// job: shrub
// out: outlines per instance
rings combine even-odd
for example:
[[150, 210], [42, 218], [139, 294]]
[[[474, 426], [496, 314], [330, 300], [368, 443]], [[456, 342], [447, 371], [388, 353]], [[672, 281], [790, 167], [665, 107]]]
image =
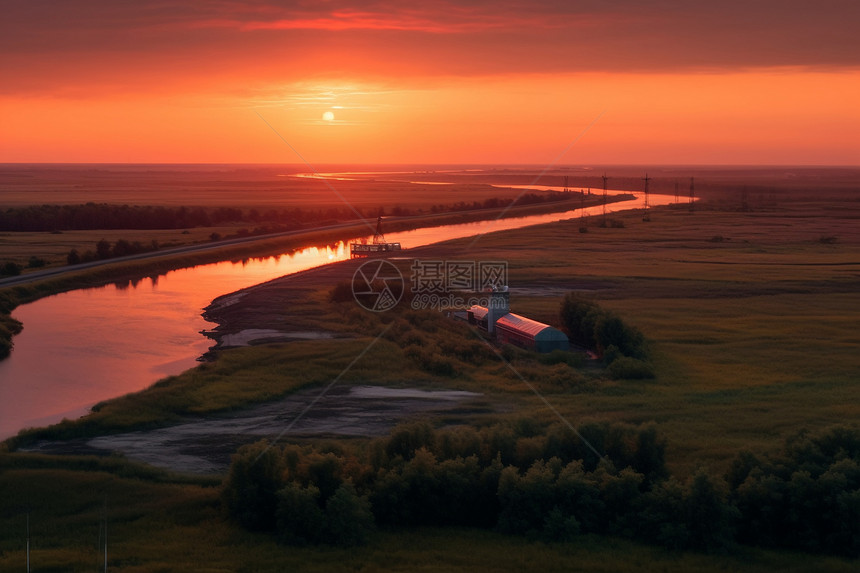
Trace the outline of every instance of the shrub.
[[23, 267], [15, 262], [9, 261], [4, 264], [0, 269], [0, 276], [17, 276], [21, 274]]
[[622, 356], [611, 363], [608, 368], [610, 376], [614, 379], [653, 379], [655, 376], [653, 369], [647, 362], [626, 356]]
[[76, 249], [71, 249], [67, 256], [67, 264], [71, 265], [75, 265], [81, 263], [81, 257]]
[[341, 281], [334, 286], [329, 295], [329, 302], [347, 302], [355, 300], [351, 281]]
[[541, 354], [539, 357], [540, 362], [547, 365], [565, 364], [573, 368], [583, 367], [584, 361], [583, 355], [567, 351], [557, 349], [545, 354]]

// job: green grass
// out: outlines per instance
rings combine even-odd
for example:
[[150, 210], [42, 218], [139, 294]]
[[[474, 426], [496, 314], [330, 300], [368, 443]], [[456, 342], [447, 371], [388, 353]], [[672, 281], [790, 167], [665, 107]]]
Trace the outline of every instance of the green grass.
[[420, 529], [378, 532], [368, 546], [357, 549], [280, 547], [270, 535], [245, 532], [223, 519], [218, 500], [218, 489], [210, 484], [163, 478], [157, 481], [141, 479], [127, 463], [78, 469], [66, 459], [16, 454], [0, 455], [0, 568], [5, 571], [25, 570], [26, 519], [29, 512], [32, 571], [89, 571], [102, 568], [103, 552], [99, 544], [102, 524], [107, 517], [109, 570], [141, 573], [163, 571], [515, 571], [776, 571], [853, 571], [857, 562], [836, 558], [748, 549], [721, 556], [667, 551], [618, 539], [584, 536], [569, 543], [546, 543], [474, 529]]
[[[736, 213], [700, 210], [693, 214], [665, 209], [655, 212], [650, 223], [644, 223], [634, 214], [624, 215], [625, 229], [595, 229], [580, 235], [576, 221], [486, 236], [471, 247], [470, 258], [508, 261], [511, 268], [511, 298], [513, 310], [557, 325], [560, 293], [577, 288], [643, 331], [650, 343], [657, 380], [597, 384], [589, 395], [552, 394], [551, 402], [573, 421], [603, 419], [631, 422], [656, 421], [669, 442], [668, 459], [671, 469], [683, 476], [702, 463], [722, 470], [740, 448], [763, 452], [802, 427], [815, 428], [860, 417], [860, 404], [851, 398], [860, 364], [857, 325], [860, 309], [860, 229], [856, 224], [858, 209], [852, 202], [837, 214], [822, 203], [787, 204], [770, 213]], [[824, 228], [841, 238], [834, 246], [818, 242]], [[732, 239], [718, 244], [706, 240], [719, 233]], [[544, 288], [549, 296], [536, 296]]]
[[[668, 442], [666, 459], [672, 473], [682, 479], [704, 465], [718, 475], [741, 449], [769, 453], [802, 428], [816, 429], [860, 418], [855, 379], [860, 367], [856, 324], [860, 310], [860, 235], [854, 203], [837, 212], [817, 203], [804, 203], [765, 213], [655, 211], [647, 224], [634, 214], [624, 216], [626, 228], [578, 230], [578, 221], [484, 236], [466, 252], [467, 239], [444, 246], [458, 259], [507, 260], [511, 266], [512, 310], [555, 324], [562, 292], [579, 288], [641, 330], [649, 340], [656, 379], [607, 381], [599, 368], [546, 364], [524, 353], [509, 353], [515, 368], [573, 425], [610, 420], [635, 424], [653, 422]], [[112, 508], [111, 568], [133, 571], [186, 570], [431, 571], [435, 570], [850, 571], [857, 563], [834, 558], [747, 549], [725, 556], [673, 553], [610, 538], [582, 537], [569, 544], [547, 544], [475, 530], [431, 529], [380, 532], [368, 547], [357, 550], [283, 548], [266, 536], [241, 531], [224, 520], [212, 485], [113, 467], [74, 467], [74, 458], [49, 463], [31, 455], [0, 453], [0, 570], [23, 564], [23, 506], [36, 499], [31, 515], [40, 528], [37, 556], [44, 569], [87, 570], [98, 565], [96, 545], [104, 491]], [[294, 304], [304, 323], [362, 337], [338, 340], [301, 342], [226, 351], [218, 360], [161, 383], [144, 392], [105, 403], [87, 419], [57, 427], [43, 435], [109, 432], [161, 424], [183, 414], [213, 412], [267, 399], [332, 380], [392, 318], [409, 322], [408, 313], [366, 314], [346, 303], [328, 305], [323, 285]], [[472, 424], [513, 417], [530, 417], [546, 423], [556, 421], [542, 401], [494, 355], [457, 356], [457, 350], [477, 340], [467, 329], [418, 321], [408, 328], [400, 323], [343, 377], [343, 381], [467, 389], [483, 392], [498, 410], [471, 415]], [[452, 376], [433, 376], [405, 351], [410, 339], [423, 349], [437, 347], [455, 368]], [[823, 233], [840, 237], [834, 245], [818, 242]], [[727, 239], [718, 243], [708, 240], [718, 234]]]

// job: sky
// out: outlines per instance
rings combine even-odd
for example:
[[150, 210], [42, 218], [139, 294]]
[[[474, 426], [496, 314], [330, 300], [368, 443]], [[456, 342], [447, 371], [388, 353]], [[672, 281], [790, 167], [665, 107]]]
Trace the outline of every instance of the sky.
[[424, 163], [578, 165], [586, 164], [743, 164], [860, 165], [860, 2], [849, 0], [598, 1], [425, 0], [421, 2], [359, 1], [189, 0], [185, 2], [133, 0], [0, 0], [0, 162], [239, 163]]

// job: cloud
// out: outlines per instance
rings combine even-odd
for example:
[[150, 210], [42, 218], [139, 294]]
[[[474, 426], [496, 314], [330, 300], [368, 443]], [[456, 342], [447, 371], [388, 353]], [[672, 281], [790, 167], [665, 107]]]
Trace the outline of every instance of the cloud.
[[630, 72], [726, 70], [762, 67], [852, 68], [860, 66], [860, 35], [854, 30], [860, 18], [860, 4], [853, 0], [726, 0], [710, 3], [669, 0], [652, 1], [548, 0], [529, 2], [514, 0], [429, 0], [415, 4], [381, 0], [316, 1], [232, 0], [193, 0], [188, 2], [113, 0], [6, 0], [0, 30], [0, 92], [168, 89], [170, 85], [220, 83], [226, 78], [252, 82], [296, 81], [307, 76], [396, 78], [594, 71]]

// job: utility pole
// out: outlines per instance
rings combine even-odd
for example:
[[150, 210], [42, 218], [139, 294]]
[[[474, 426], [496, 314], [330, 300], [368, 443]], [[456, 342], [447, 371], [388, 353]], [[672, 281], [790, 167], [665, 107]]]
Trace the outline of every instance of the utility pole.
[[30, 514], [28, 511], [26, 521], [26, 560], [27, 572], [30, 573], [30, 537], [29, 520]]
[[606, 220], [606, 215], [607, 193], [607, 177], [605, 173], [602, 177], [603, 181], [603, 225], [605, 228], [607, 223]]
[[105, 534], [104, 557], [104, 572], [107, 573], [108, 566], [107, 562], [108, 548], [107, 550], [108, 542], [108, 533], [107, 528], [108, 524], [107, 515], [107, 505], [105, 497], [104, 514], [104, 526]]
[[692, 212], [694, 211], [694, 200], [695, 196], [694, 189], [694, 178], [692, 177], [690, 178], [689, 199], [689, 211]]
[[585, 194], [584, 190], [581, 190], [580, 195], [581, 193], [581, 214], [579, 232], [581, 233], [585, 233], [588, 231], [585, 214], [585, 208], [584, 204]]
[[644, 188], [645, 198], [643, 221], [648, 222], [650, 221], [649, 202], [649, 185], [650, 179], [646, 173], [644, 180], [645, 184]]

